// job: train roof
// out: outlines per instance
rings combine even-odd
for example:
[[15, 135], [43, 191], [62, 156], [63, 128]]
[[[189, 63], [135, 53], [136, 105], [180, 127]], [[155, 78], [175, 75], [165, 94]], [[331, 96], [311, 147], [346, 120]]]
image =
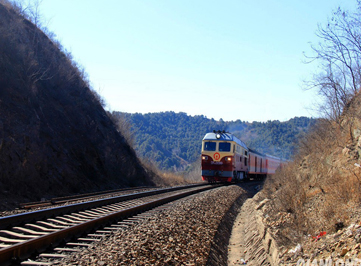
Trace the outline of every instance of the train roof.
[[260, 155], [261, 156], [274, 159], [281, 160], [281, 161], [285, 161], [287, 160], [271, 155], [262, 153], [252, 149], [249, 149], [249, 152]]
[[[248, 148], [245, 143], [240, 140], [234, 136], [234, 135], [230, 133], [215, 132], [209, 132], [211, 133], [207, 133], [203, 139], [204, 140], [212, 140], [231, 141], [235, 142], [239, 145], [243, 147], [244, 149], [248, 150]], [[220, 137], [218, 139], [217, 136], [219, 133]]]
[[267, 156], [267, 155], [252, 149], [249, 149], [250, 152], [257, 154], [261, 156], [265, 156], [263, 157]]

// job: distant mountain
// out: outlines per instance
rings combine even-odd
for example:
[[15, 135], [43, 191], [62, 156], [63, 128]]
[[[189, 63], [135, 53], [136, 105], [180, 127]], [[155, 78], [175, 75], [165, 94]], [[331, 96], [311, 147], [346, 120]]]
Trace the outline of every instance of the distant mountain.
[[222, 120], [218, 121], [202, 116], [190, 116], [185, 113], [166, 112], [142, 114], [137, 113], [133, 114], [118, 112], [113, 112], [113, 116], [119, 119], [128, 121], [131, 126], [130, 130], [134, 133], [134, 147], [139, 156], [152, 161], [161, 169], [166, 170], [185, 170], [200, 157], [201, 141], [206, 133], [215, 130], [225, 130], [234, 134], [246, 143], [249, 147], [268, 154], [283, 157], [289, 159], [292, 155], [295, 149], [295, 142], [299, 136], [308, 130], [315, 121], [314, 119], [305, 117], [296, 117], [286, 122], [275, 121], [261, 122], [244, 122], [240, 120], [227, 122]]

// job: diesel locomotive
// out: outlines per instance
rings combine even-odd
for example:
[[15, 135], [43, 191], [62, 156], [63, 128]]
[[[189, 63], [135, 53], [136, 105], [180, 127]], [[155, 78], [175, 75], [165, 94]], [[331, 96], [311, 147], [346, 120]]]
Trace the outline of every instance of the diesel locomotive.
[[223, 131], [214, 131], [206, 134], [202, 141], [201, 167], [202, 171], [202, 180], [210, 182], [238, 182], [242, 180], [247, 180], [251, 178], [256, 179], [260, 179], [275, 173], [276, 169], [280, 167], [283, 163], [282, 159], [272, 156], [260, 153], [247, 147], [246, 144], [237, 138], [233, 134]]

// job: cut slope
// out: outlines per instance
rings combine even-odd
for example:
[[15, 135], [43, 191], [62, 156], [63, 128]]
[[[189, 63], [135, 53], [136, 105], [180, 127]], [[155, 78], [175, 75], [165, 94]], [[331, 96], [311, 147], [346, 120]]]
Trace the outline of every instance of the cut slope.
[[139, 164], [134, 152], [117, 130], [115, 126], [100, 104], [97, 97], [90, 89], [82, 77], [83, 75], [71, 60], [42, 32], [34, 25], [16, 12], [9, 5], [0, 3], [0, 146], [0, 208], [6, 208], [14, 205], [17, 201], [38, 200], [42, 197], [49, 197], [81, 192], [149, 183], [146, 172]]
[[279, 238], [293, 246], [305, 236], [310, 235], [316, 236], [323, 231], [330, 233], [336, 232], [343, 227], [358, 222], [358, 211], [361, 205], [361, 122], [361, 96], [359, 92], [349, 104], [338, 121], [320, 120], [314, 129], [300, 144], [300, 151], [294, 162], [291, 163], [277, 175], [267, 180], [265, 186], [265, 196], [271, 199], [270, 207], [267, 211], [268, 221], [271, 226], [276, 226]]

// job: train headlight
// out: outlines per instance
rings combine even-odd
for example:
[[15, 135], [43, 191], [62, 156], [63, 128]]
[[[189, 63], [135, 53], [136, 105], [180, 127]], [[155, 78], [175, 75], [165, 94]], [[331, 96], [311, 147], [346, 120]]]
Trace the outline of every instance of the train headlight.
[[231, 162], [232, 161], [232, 157], [226, 157], [226, 161], [229, 162]]
[[202, 156], [202, 160], [208, 160], [208, 156]]
[[219, 134], [220, 133], [216, 134], [216, 138], [218, 139], [222, 136]]

